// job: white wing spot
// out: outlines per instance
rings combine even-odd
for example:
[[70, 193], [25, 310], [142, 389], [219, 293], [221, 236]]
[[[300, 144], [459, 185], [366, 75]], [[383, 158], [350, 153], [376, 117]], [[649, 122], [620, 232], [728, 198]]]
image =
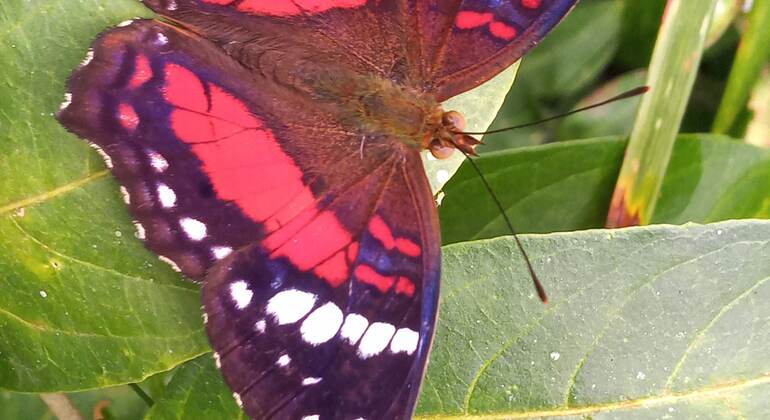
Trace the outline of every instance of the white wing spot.
[[390, 351], [393, 353], [397, 353], [404, 352], [410, 355], [416, 350], [419, 339], [419, 333], [409, 328], [400, 328], [395, 334], [392, 339], [390, 346]]
[[322, 378], [318, 377], [308, 377], [303, 379], [302, 384], [306, 386], [309, 385], [313, 385], [318, 383], [321, 382]]
[[253, 296], [253, 292], [249, 289], [247, 283], [241, 279], [230, 284], [229, 290], [230, 290], [231, 297], [235, 303], [237, 309], [243, 309], [249, 305]]
[[206, 312], [203, 312], [202, 315], [202, 319], [204, 324], [207, 324], [208, 322], [208, 316]]
[[169, 187], [163, 183], [158, 183], [157, 188], [157, 192], [160, 203], [163, 208], [171, 208], [175, 206], [177, 198], [174, 190]]
[[94, 55], [94, 51], [91, 49], [89, 49], [86, 54], [80, 65], [82, 67], [88, 65], [93, 59]]
[[291, 361], [291, 358], [286, 354], [281, 355], [276, 362], [277, 366], [283, 367], [288, 366]]
[[316, 295], [295, 289], [291, 289], [285, 291], [279, 292], [270, 299], [266, 307], [266, 312], [274, 317], [278, 324], [282, 325], [296, 322], [302, 318], [311, 310], [317, 299]]
[[170, 0], [166, 9], [172, 11], [177, 10], [177, 4], [175, 0]]
[[133, 223], [136, 230], [135, 235], [138, 239], [142, 240], [146, 239], [146, 232], [144, 227], [140, 222], [136, 221], [133, 222]]
[[213, 352], [213, 357], [217, 368], [221, 368], [221, 360], [220, 356], [217, 352]]
[[205, 224], [198, 220], [191, 218], [180, 218], [180, 224], [185, 233], [191, 240], [195, 241], [199, 241], [206, 237], [207, 233], [207, 229]]
[[300, 330], [303, 340], [312, 345], [318, 345], [327, 342], [336, 335], [342, 324], [344, 315], [338, 306], [332, 302], [328, 302], [315, 310], [303, 321]]
[[179, 272], [181, 272], [181, 270], [177, 264], [172, 260], [167, 257], [160, 255], [157, 257], [162, 261], [170, 265], [173, 270]]
[[162, 155], [157, 152], [151, 150], [147, 152], [147, 154], [150, 160], [150, 164], [157, 173], [163, 173], [169, 166], [168, 162]]
[[319, 420], [320, 418], [320, 416], [316, 414], [317, 415], [310, 415], [302, 417], [302, 420]]
[[125, 204], [129, 205], [131, 201], [130, 199], [130, 195], [128, 191], [124, 186], [119, 186], [120, 190], [123, 200]]
[[355, 344], [361, 337], [369, 324], [367, 319], [359, 314], [351, 313], [346, 318], [341, 330], [341, 336], [351, 344]]
[[382, 352], [387, 346], [396, 330], [394, 326], [388, 323], [376, 322], [369, 327], [362, 338], [358, 348], [358, 355], [364, 359], [374, 356]]
[[72, 100], [72, 94], [68, 92], [64, 94], [64, 100], [61, 104], [59, 108], [60, 110], [64, 110], [65, 109], [71, 104]]
[[242, 408], [243, 407], [243, 403], [241, 398], [239, 394], [235, 392], [232, 395], [237, 405]]
[[133, 23], [133, 20], [125, 20], [116, 25], [118, 27], [125, 27]]
[[215, 259], [220, 260], [228, 256], [234, 250], [230, 247], [222, 246], [215, 246], [211, 248], [212, 253]]
[[266, 327], [266, 321], [263, 319], [256, 322], [254, 328], [256, 332], [262, 333], [265, 331]]
[[164, 45], [168, 43], [168, 38], [162, 33], [158, 33], [155, 41], [156, 45]]
[[111, 158], [102, 148], [95, 144], [89, 142], [89, 146], [96, 150], [101, 156], [104, 160], [105, 164], [109, 169], [113, 168], [113, 163]]

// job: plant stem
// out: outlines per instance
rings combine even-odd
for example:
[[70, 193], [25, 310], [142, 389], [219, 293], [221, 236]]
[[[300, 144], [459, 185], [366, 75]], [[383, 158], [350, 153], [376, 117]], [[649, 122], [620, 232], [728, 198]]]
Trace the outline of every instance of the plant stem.
[[154, 405], [154, 401], [139, 385], [134, 383], [130, 383], [129, 386], [147, 405], [148, 407], [152, 407]]
[[64, 393], [45, 393], [40, 395], [40, 397], [48, 407], [53, 414], [60, 420], [85, 420], [69, 399]]

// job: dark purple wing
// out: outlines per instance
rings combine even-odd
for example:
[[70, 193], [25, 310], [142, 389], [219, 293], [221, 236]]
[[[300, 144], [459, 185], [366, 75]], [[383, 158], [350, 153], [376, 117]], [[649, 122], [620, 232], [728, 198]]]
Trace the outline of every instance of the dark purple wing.
[[[180, 23], [218, 44], [249, 67], [260, 68], [260, 57], [280, 51], [317, 51], [311, 59], [346, 63], [359, 74], [373, 74], [424, 90], [442, 101], [479, 85], [512, 64], [544, 37], [566, 14], [578, 0], [276, 0], [145, 0], [146, 4], [155, 11]], [[268, 52], [262, 40], [270, 40]]]

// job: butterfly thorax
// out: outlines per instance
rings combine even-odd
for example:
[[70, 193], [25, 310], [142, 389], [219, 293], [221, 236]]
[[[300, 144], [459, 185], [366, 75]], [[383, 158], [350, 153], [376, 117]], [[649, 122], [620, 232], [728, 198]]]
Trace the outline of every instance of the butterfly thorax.
[[343, 69], [333, 71], [311, 72], [312, 76], [303, 77], [303, 85], [314, 96], [322, 100], [338, 112], [341, 121], [348, 129], [357, 131], [369, 138], [393, 142], [417, 150], [433, 149], [439, 146], [452, 149], [467, 142], [457, 132], [463, 129], [456, 118], [447, 118], [447, 115], [460, 115], [455, 112], [446, 113], [432, 95], [408, 84], [402, 84], [373, 75], [361, 75], [352, 73]]

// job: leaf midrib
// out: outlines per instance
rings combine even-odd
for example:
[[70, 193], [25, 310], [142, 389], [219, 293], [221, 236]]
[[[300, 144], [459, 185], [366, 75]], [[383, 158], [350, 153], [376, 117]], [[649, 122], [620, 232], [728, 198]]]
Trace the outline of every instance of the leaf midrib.
[[39, 204], [47, 201], [58, 196], [63, 195], [75, 190], [84, 185], [104, 177], [110, 172], [106, 169], [92, 173], [87, 176], [70, 182], [40, 194], [21, 199], [17, 201], [0, 206], [0, 216], [28, 206]]
[[741, 389], [770, 384], [770, 372], [756, 378], [747, 380], [726, 382], [690, 392], [676, 393], [665, 393], [655, 396], [604, 404], [598, 404], [582, 407], [523, 412], [519, 411], [503, 412], [475, 415], [429, 415], [416, 417], [423, 420], [485, 420], [552, 417], [563, 416], [576, 416], [600, 412], [621, 410], [626, 409], [677, 403], [683, 401], [712, 397], [718, 397]]

